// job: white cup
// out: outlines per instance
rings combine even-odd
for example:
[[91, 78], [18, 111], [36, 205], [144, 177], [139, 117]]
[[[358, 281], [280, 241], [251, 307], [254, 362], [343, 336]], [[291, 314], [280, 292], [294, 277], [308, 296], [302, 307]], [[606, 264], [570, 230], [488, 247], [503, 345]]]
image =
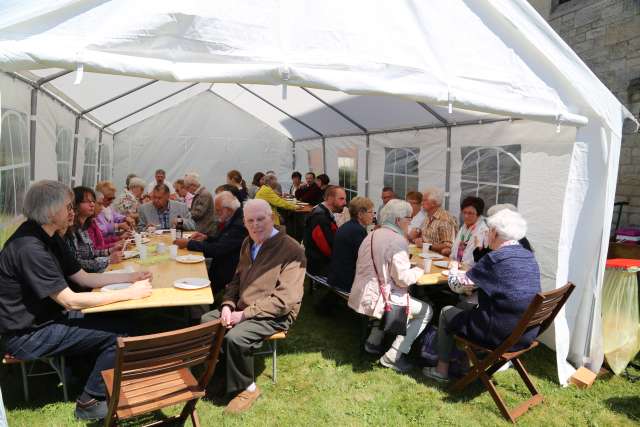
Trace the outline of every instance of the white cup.
[[142, 244], [138, 246], [139, 254], [141, 260], [145, 260], [148, 256], [148, 249], [147, 245], [144, 245]]
[[423, 243], [422, 250], [423, 254], [427, 254], [429, 252], [431, 245], [430, 243]]
[[175, 228], [171, 228], [170, 230], [171, 240], [172, 242], [176, 240], [177, 234], [177, 230]]
[[432, 263], [432, 259], [430, 258], [426, 258], [423, 262], [423, 268], [425, 273], [429, 273], [431, 271]]
[[164, 254], [166, 251], [166, 245], [163, 243], [158, 243], [156, 247], [156, 250], [158, 254]]
[[171, 245], [169, 246], [170, 258], [174, 259], [177, 258], [178, 254], [178, 246], [176, 245]]

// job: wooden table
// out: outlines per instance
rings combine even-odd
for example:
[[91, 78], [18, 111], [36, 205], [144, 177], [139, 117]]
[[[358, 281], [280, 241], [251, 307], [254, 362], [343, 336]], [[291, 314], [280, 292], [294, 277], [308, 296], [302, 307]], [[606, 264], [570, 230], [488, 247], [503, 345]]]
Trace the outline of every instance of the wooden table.
[[[208, 278], [205, 262], [193, 264], [184, 264], [171, 259], [153, 265], [143, 265], [136, 262], [137, 258], [133, 258], [110, 266], [108, 270], [117, 270], [132, 266], [135, 271], [150, 271], [153, 275], [152, 285], [153, 289], [152, 293], [149, 297], [142, 299], [125, 301], [83, 309], [82, 313], [93, 313], [136, 309], [213, 304], [212, 287], [207, 287], [196, 290], [184, 290], [173, 287], [174, 281], [180, 278], [195, 277]], [[171, 242], [170, 235], [166, 234], [161, 236], [152, 235], [150, 245], [164, 243], [168, 246]], [[201, 256], [201, 253], [191, 252], [180, 248], [177, 255], [185, 255], [191, 253]], [[94, 289], [94, 292], [100, 292], [100, 289]]]
[[[423, 274], [418, 280], [416, 284], [418, 286], [423, 286], [445, 284], [448, 282], [448, 277], [441, 273], [447, 268], [442, 268], [437, 266], [432, 263], [431, 270], [427, 273]], [[422, 252], [419, 248], [410, 248], [411, 262], [413, 264], [422, 267], [424, 259], [418, 255]], [[437, 260], [448, 261], [446, 257], [442, 259]]]
[[307, 215], [313, 210], [313, 206], [309, 205], [297, 205], [296, 210], [292, 211], [283, 211], [285, 215], [285, 224], [287, 228], [287, 234], [296, 240], [296, 241], [301, 242], [303, 238], [304, 230], [304, 226]]

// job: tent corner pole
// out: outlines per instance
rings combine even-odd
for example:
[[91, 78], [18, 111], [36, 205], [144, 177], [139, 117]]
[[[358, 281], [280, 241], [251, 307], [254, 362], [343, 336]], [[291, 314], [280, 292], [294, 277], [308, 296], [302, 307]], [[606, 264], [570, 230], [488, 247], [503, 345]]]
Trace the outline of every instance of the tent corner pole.
[[74, 135], [73, 146], [72, 172], [71, 181], [71, 188], [76, 186], [77, 161], [78, 145], [79, 135], [80, 115], [76, 115]]
[[365, 138], [366, 138], [365, 159], [365, 197], [369, 197], [369, 172], [370, 150], [370, 137], [369, 133], [366, 133]]
[[296, 142], [294, 139], [290, 139], [290, 140], [292, 144], [292, 170], [295, 171], [296, 169]]
[[37, 119], [37, 111], [38, 89], [37, 87], [32, 87], [31, 91], [30, 120], [29, 119], [30, 125], [30, 179], [32, 182], [35, 181], [35, 161], [36, 157], [35, 153], [36, 145]]
[[326, 139], [323, 135], [322, 140], [322, 153], [323, 169], [323, 173], [327, 174], [327, 170], [326, 153]]
[[447, 133], [447, 137], [446, 160], [445, 183], [445, 210], [449, 210], [451, 195], [450, 196], [451, 168], [451, 149], [452, 131], [451, 126], [446, 126]]
[[99, 129], [98, 144], [98, 150], [97, 165], [96, 178], [96, 182], [98, 182], [102, 180], [101, 170], [102, 152], [102, 147], [103, 131], [104, 127]]

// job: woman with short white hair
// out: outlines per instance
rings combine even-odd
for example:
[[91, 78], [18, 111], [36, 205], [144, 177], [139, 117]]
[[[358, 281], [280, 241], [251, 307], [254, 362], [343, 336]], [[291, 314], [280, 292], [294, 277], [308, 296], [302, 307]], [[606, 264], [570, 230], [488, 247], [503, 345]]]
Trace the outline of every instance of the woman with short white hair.
[[[489, 348], [494, 348], [502, 343], [512, 332], [528, 307], [534, 296], [541, 291], [539, 267], [532, 253], [521, 246], [518, 241], [523, 238], [527, 230], [527, 223], [520, 214], [509, 209], [504, 209], [488, 218], [487, 223], [489, 228], [488, 239], [492, 252], [486, 255], [467, 272], [463, 274], [457, 270], [457, 265], [453, 264], [449, 274], [449, 286], [458, 293], [466, 293], [478, 290], [478, 306], [466, 307], [447, 306], [441, 311], [437, 337], [438, 353], [438, 362], [436, 367], [428, 367], [423, 370], [424, 375], [438, 381], [447, 381], [450, 356], [454, 346], [454, 334]], [[539, 328], [531, 328], [520, 339], [509, 351], [515, 351], [527, 347], [537, 335]]]
[[[406, 357], [414, 341], [426, 326], [433, 314], [431, 306], [426, 302], [411, 298], [408, 292], [409, 286], [415, 283], [425, 273], [420, 267], [411, 267], [407, 238], [408, 228], [412, 218], [412, 209], [410, 204], [404, 200], [394, 199], [386, 204], [378, 216], [382, 227], [370, 233], [363, 241], [359, 248], [356, 266], [356, 274], [349, 298], [349, 306], [359, 313], [379, 319], [394, 305], [404, 307], [408, 321], [405, 335], [397, 335], [390, 349], [379, 359], [382, 365], [400, 372], [408, 372], [412, 367]], [[380, 353], [384, 332], [380, 327], [374, 327], [365, 344], [365, 351], [372, 353]]]

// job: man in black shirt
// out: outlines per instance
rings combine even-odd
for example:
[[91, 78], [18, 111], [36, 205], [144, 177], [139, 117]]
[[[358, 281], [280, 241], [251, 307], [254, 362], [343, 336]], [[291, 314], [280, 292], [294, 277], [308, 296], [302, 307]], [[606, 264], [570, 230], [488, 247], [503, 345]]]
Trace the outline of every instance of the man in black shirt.
[[[73, 195], [68, 187], [56, 181], [39, 181], [32, 185], [24, 198], [23, 212], [27, 219], [8, 240], [0, 254], [0, 333], [5, 350], [18, 359], [29, 360], [47, 356], [97, 354], [93, 369], [76, 404], [76, 416], [81, 419], [98, 419], [106, 416], [105, 387], [100, 374], [102, 370], [114, 368], [115, 346], [118, 331], [98, 317], [76, 318], [70, 319], [67, 311], [132, 299], [143, 298], [151, 294], [150, 274], [143, 272], [105, 275], [85, 273], [56, 232], [67, 227], [73, 214]], [[67, 282], [68, 277], [76, 287], [95, 288], [111, 283], [126, 282], [137, 282], [127, 289], [110, 292], [74, 292]]]

